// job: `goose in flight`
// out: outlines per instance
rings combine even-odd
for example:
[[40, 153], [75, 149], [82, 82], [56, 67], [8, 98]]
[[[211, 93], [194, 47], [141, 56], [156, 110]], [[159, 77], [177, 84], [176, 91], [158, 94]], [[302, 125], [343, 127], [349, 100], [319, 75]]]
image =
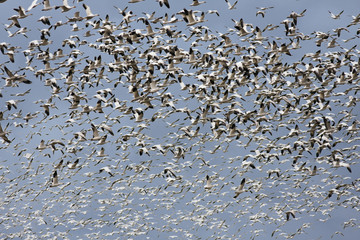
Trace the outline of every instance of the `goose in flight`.
[[95, 125], [93, 124], [91, 124], [92, 129], [93, 133], [93, 138], [91, 138], [91, 140], [96, 141], [100, 140], [102, 137], [103, 136], [100, 136], [98, 131]]
[[310, 169], [310, 174], [308, 175], [312, 176], [315, 176], [317, 172], [317, 166], [315, 165], [311, 171]]
[[13, 108], [17, 109], [17, 105], [19, 102], [23, 102], [25, 100], [9, 100], [5, 102], [7, 103], [6, 104], [7, 108], [9, 111]]
[[76, 168], [78, 163], [79, 163], [79, 158], [77, 159], [72, 163], [69, 161], [67, 163], [68, 168], [71, 169], [75, 169]]
[[206, 1], [202, 1], [194, 0], [193, 1], [190, 5], [191, 6], [198, 6], [198, 5], [206, 3]]
[[33, 0], [33, 1], [29, 7], [28, 6], [27, 11], [29, 11], [34, 8], [41, 4], [42, 3], [38, 3], [37, 4], [38, 0]]
[[244, 188], [245, 182], [245, 178], [243, 178], [241, 182], [239, 187], [235, 190], [235, 193], [234, 198], [237, 198], [241, 193], [245, 192]]
[[295, 212], [292, 210], [288, 211], [286, 213], [286, 220], [289, 221], [291, 215], [294, 219], [295, 217]]
[[205, 12], [202, 12], [201, 16], [200, 17], [196, 17], [195, 15], [195, 11], [191, 10], [188, 10], [184, 8], [182, 11], [178, 12], [178, 14], [182, 15], [182, 16], [184, 20], [187, 24], [188, 26], [192, 26], [198, 23], [200, 23], [206, 21], [205, 18]]
[[99, 170], [99, 174], [100, 173], [104, 171], [107, 172], [112, 178], [114, 176], [111, 171], [109, 167], [106, 166], [102, 168]]
[[51, 105], [47, 103], [39, 106], [42, 107], [43, 107], [45, 112], [45, 115], [48, 116], [50, 115], [50, 107]]
[[45, 145], [45, 140], [42, 139], [40, 142], [40, 144], [35, 148], [40, 151], [41, 151], [47, 148], [48, 147], [46, 143]]
[[61, 159], [57, 165], [56, 164], [54, 168], [56, 169], [60, 169], [63, 163], [63, 159]]
[[258, 10], [256, 13], [256, 16], [261, 15], [263, 19], [265, 16], [265, 11]]
[[167, 8], [171, 8], [170, 7], [168, 0], [156, 0], [160, 3], [159, 4], [161, 8], [164, 4]]
[[333, 162], [333, 166], [337, 168], [342, 167], [346, 167], [349, 172], [351, 173], [352, 171], [349, 163], [341, 162], [340, 159], [336, 158]]
[[50, 5], [50, 0], [44, 0], [43, 3], [43, 7], [42, 11], [48, 11], [54, 8], [55, 7]]
[[242, 163], [242, 167], [245, 168], [251, 167], [252, 169], [256, 169], [256, 166], [250, 161], [246, 161], [245, 159]]
[[27, 79], [26, 79], [25, 75], [19, 75], [15, 73], [14, 75], [5, 65], [4, 68], [4, 69], [6, 73], [8, 76], [9, 77], [5, 78], [6, 84], [5, 86], [12, 86], [17, 82], [21, 82], [26, 84], [30, 84], [33, 82]]
[[235, 1], [234, 4], [232, 4], [227, 0], [224, 1], [228, 4], [228, 9], [231, 10], [236, 9], [235, 6], [238, 2], [239, 1]]
[[330, 13], [331, 17], [331, 18], [335, 19], [339, 19], [341, 15], [344, 11], [343, 9], [339, 14], [335, 14], [330, 11], [327, 11]]
[[61, 185], [61, 183], [59, 183], [58, 178], [57, 170], [55, 170], [53, 174], [51, 183], [50, 187], [55, 187]]
[[295, 25], [297, 25], [297, 18], [302, 17], [303, 17], [305, 12], [306, 12], [307, 9], [304, 10], [299, 14], [293, 11], [287, 18], [292, 18]]
[[97, 157], [105, 157], [108, 155], [106, 154], [105, 153], [105, 149], [103, 146], [98, 152]]
[[135, 119], [136, 122], [141, 122], [143, 119], [144, 113], [142, 109], [140, 108], [136, 108], [133, 112]]
[[7, 135], [7, 132], [3, 130], [1, 124], [0, 127], [0, 136], [5, 142], [10, 143], [12, 142], [7, 138], [6, 133]]
[[94, 17], [99, 16], [99, 14], [93, 14], [91, 11], [90, 7], [88, 5], [84, 4], [83, 5], [84, 8], [86, 12], [87, 17], [86, 15], [85, 19], [88, 20], [89, 20], [93, 18]]
[[18, 19], [22, 19], [27, 17], [28, 16], [33, 15], [31, 14], [26, 14], [27, 11], [21, 6], [18, 7], [20, 8], [15, 8], [14, 10], [18, 12], [19, 16], [18, 15]]
[[163, 172], [163, 176], [166, 180], [166, 181], [171, 183], [172, 182], [173, 182], [178, 179], [178, 178], [172, 170], [173, 169], [167, 168], [165, 168]]
[[50, 16], [43, 16], [39, 18], [38, 21], [39, 22], [41, 22], [45, 25], [51, 25], [50, 20], [49, 19], [53, 17]]
[[211, 183], [211, 179], [207, 174], [206, 177], [206, 185], [204, 186], [205, 190], [210, 190], [213, 186]]
[[69, 5], [67, 0], [63, 0], [63, 5], [57, 6], [55, 6], [55, 9], [61, 8], [62, 12], [66, 12], [71, 10], [71, 9], [75, 8], [75, 6], [71, 6]]
[[83, 142], [87, 140], [85, 134], [81, 132], [77, 132], [73, 134], [75, 139], [78, 139], [79, 142]]
[[[8, 20], [12, 20], [12, 23], [8, 25], [6, 25], [6, 29], [8, 29], [15, 25], [16, 27], [21, 28], [21, 26], [18, 20], [19, 18], [19, 16], [18, 15], [14, 15], [9, 18], [8, 19]], [[14, 62], [13, 60], [12, 62]]]

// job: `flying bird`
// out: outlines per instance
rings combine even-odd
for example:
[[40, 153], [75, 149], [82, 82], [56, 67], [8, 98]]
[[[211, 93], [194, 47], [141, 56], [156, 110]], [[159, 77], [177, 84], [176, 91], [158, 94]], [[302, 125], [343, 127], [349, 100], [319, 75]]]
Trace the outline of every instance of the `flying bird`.
[[55, 10], [56, 9], [60, 8], [62, 11], [62, 13], [67, 12], [74, 8], [75, 8], [75, 6], [71, 6], [68, 4], [68, 0], [63, 0], [63, 5], [55, 6]]
[[167, 8], [171, 8], [170, 7], [168, 0], [157, 0], [159, 3], [160, 7], [164, 6], [164, 4]]
[[88, 5], [84, 4], [83, 5], [83, 6], [86, 11], [86, 15], [85, 19], [88, 20], [89, 20], [96, 16], [99, 16], [99, 14], [93, 14], [91, 11], [90, 7]]
[[76, 169], [77, 166], [79, 162], [79, 158], [78, 158], [72, 163], [69, 161], [68, 160], [66, 164], [69, 169]]
[[341, 14], [345, 11], [343, 9], [340, 13], [336, 14], [335, 14], [330, 11], [328, 11], [330, 14], [331, 18], [336, 19], [340, 19]]
[[210, 190], [213, 186], [211, 183], [211, 179], [207, 174], [206, 177], [206, 185], [203, 187], [207, 190]]
[[43, 7], [42, 11], [48, 11], [54, 8], [55, 7], [50, 5], [50, 0], [43, 0]]
[[189, 5], [192, 6], [198, 6], [202, 4], [206, 3], [206, 1], [192, 0], [194, 1]]
[[103, 172], [103, 171], [107, 172], [112, 178], [114, 176], [109, 167], [105, 166], [106, 167], [102, 167], [99, 171], [99, 173]]
[[4, 131], [2, 128], [1, 123], [0, 125], [0, 136], [5, 142], [10, 143], [12, 142], [7, 138], [6, 134], [9, 132]]
[[291, 217], [295, 218], [295, 212], [292, 210], [288, 211], [286, 213], [286, 221], [289, 221], [290, 220], [290, 216], [293, 216]]
[[63, 183], [59, 183], [57, 171], [56, 169], [53, 174], [51, 182], [50, 187], [55, 187], [60, 185]]
[[243, 178], [241, 182], [239, 187], [236, 188], [234, 198], [237, 198], [241, 193], [245, 192], [244, 188], [245, 182], [245, 178]]
[[54, 169], [60, 169], [63, 163], [63, 159], [61, 159], [58, 164], [55, 165]]
[[238, 2], [238, 0], [235, 1], [234, 4], [232, 4], [228, 1], [230, 0], [225, 0], [225, 1], [228, 5], [228, 9], [231, 10], [236, 9], [236, 7], [235, 7]]

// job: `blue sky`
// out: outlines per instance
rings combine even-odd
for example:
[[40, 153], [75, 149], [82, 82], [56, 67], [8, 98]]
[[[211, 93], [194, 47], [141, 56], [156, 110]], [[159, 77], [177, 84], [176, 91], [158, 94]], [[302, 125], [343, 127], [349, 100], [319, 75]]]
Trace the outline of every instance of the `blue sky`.
[[[170, 9], [162, 7], [154, 0], [132, 4], [125, 1], [83, 1], [79, 3], [68, 0], [73, 9], [63, 14], [59, 10], [41, 11], [41, 4], [30, 11], [32, 15], [19, 20], [20, 25], [28, 29], [27, 37], [19, 35], [9, 38], [6, 30], [0, 31], [2, 41], [17, 47], [14, 63], [5, 63], [8, 69], [25, 75], [32, 81], [31, 85], [21, 84], [17, 87], [1, 87], [1, 109], [5, 119], [0, 122], [3, 129], [8, 125], [10, 144], [2, 143], [0, 151], [1, 189], [1, 237], [14, 236], [21, 238], [40, 237], [45, 238], [84, 239], [98, 236], [102, 239], [155, 239], [217, 239], [268, 239], [272, 238], [317, 239], [354, 239], [359, 235], [358, 204], [358, 179], [357, 132], [352, 137], [345, 133], [346, 127], [335, 134], [335, 139], [344, 140], [335, 146], [351, 164], [351, 174], [344, 168], [333, 168], [327, 160], [334, 149], [325, 149], [318, 157], [316, 147], [300, 154], [297, 150], [283, 154], [276, 152], [278, 158], [267, 159], [254, 157], [260, 151], [271, 145], [292, 147], [297, 137], [282, 139], [297, 123], [305, 132], [311, 119], [298, 120], [301, 113], [284, 114], [282, 121], [261, 122], [264, 128], [270, 128], [272, 133], [256, 133], [256, 126], [250, 122], [237, 124], [242, 134], [239, 139], [227, 138], [225, 134], [218, 139], [214, 139], [209, 121], [192, 126], [186, 113], [174, 112], [165, 118], [172, 108], [161, 105], [160, 95], [152, 93], [154, 108], [144, 111], [144, 122], [135, 122], [131, 115], [107, 106], [101, 113], [80, 114], [81, 109], [69, 110], [71, 103], [67, 100], [71, 87], [77, 94], [86, 96], [87, 100], [81, 100], [81, 105], [95, 106], [98, 100], [95, 96], [98, 90], [110, 88], [115, 98], [127, 107], [146, 108], [143, 104], [133, 100], [126, 74], [110, 73], [106, 64], [115, 60], [113, 56], [89, 46], [89, 42], [100, 45], [98, 30], [86, 25], [84, 20], [76, 23], [82, 30], [72, 33], [70, 24], [50, 29], [52, 44], [32, 49], [36, 54], [28, 67], [23, 52], [27, 49], [30, 41], [40, 40], [40, 30], [49, 27], [36, 20], [43, 16], [49, 16], [52, 24], [58, 21], [66, 22], [77, 11], [84, 17], [83, 2], [91, 7], [91, 11], [100, 15], [91, 20], [105, 20], [107, 13], [113, 25], [119, 25], [123, 18], [114, 6], [134, 12], [135, 19], [155, 11], [155, 17], [175, 14], [185, 8], [199, 11], [218, 10], [219, 15], [206, 13], [204, 25], [218, 38], [217, 45], [221, 40], [220, 35], [228, 32], [232, 42], [248, 48], [249, 44], [245, 37], [237, 37], [232, 19], [238, 21], [242, 18], [244, 22], [263, 29], [269, 24], [280, 25], [276, 30], [263, 32], [269, 42], [290, 43], [290, 37], [286, 36], [282, 22], [293, 11], [299, 13], [306, 9], [304, 16], [298, 19], [297, 29], [311, 40], [301, 41], [301, 49], [291, 50], [292, 56], [281, 55], [281, 61], [290, 65], [299, 61], [306, 54], [321, 50], [323, 58], [329, 53], [346, 51], [357, 44], [358, 38], [344, 42], [356, 35], [357, 26], [351, 26], [336, 40], [342, 47], [327, 48], [328, 39], [319, 48], [315, 44], [315, 31], [333, 34], [333, 29], [347, 26], [358, 13], [357, 1], [239, 1], [235, 9], [229, 10], [225, 1], [209, 1], [197, 7], [190, 7], [191, 1], [170, 1]], [[99, 86], [65, 86], [66, 66], [41, 78], [35, 76], [30, 67], [36, 72], [44, 68], [44, 62], [38, 58], [40, 50], [54, 52], [61, 47], [67, 55], [74, 49], [62, 45], [64, 39], [75, 39], [75, 35], [86, 42], [77, 47], [83, 54], [73, 60], [83, 59], [76, 66], [73, 80], [79, 84], [85, 65], [100, 55], [109, 81], [101, 78]], [[188, 107], [195, 118], [205, 106], [203, 101], [181, 89], [175, 78], [174, 81], [162, 89], [173, 96], [172, 100], [177, 109]], [[342, 110], [352, 110], [350, 121], [358, 120], [359, 106], [355, 105], [345, 109], [343, 104], [358, 92], [350, 90], [348, 94], [329, 97], [332, 109], [315, 112], [313, 117], [329, 116], [337, 121], [346, 114]], [[173, 23], [173, 29], [185, 35], [168, 44], [188, 52], [196, 36], [185, 42], [192, 29], [183, 22]], [[259, 108], [260, 92], [249, 96], [244, 95], [253, 88], [250, 84], [236, 90], [247, 100], [240, 101], [244, 113]], [[103, 146], [89, 140], [92, 136], [91, 124], [100, 125], [106, 123], [114, 130], [115, 136], [109, 134]], [[24, 5], [23, 1], [7, 1], [1, 4], [1, 24], [11, 24], [8, 18], [18, 13], [14, 9], [21, 5], [26, 9], [32, 1]], [[64, 167], [57, 171], [62, 186], [53, 188], [49, 187], [55, 165], [61, 160], [74, 162], [78, 158], [80, 167], [74, 170]], [[117, 45], [118, 49], [126, 46], [141, 66], [147, 67], [139, 54], [149, 48], [149, 43], [144, 39], [140, 43]], [[183, 83], [200, 85], [197, 69], [183, 62], [176, 65], [189, 75], [182, 77]], [[301, 95], [301, 105], [306, 103], [306, 95], [313, 97], [307, 89], [283, 87], [283, 94]], [[57, 145], [59, 150], [46, 149], [42, 151], [36, 149], [42, 139], [47, 143], [55, 139], [63, 142], [66, 146]], [[295, 171], [304, 161], [309, 169], [316, 165], [320, 174], [311, 177], [306, 171]], [[343, 195], [337, 199], [336, 194], [327, 200], [328, 191], [342, 184], [348, 186], [341, 189]], [[56, 95], [45, 82], [54, 77], [62, 91]], [[190, 126], [194, 132], [199, 125], [199, 136], [191, 138], [184, 135], [182, 127]], [[245, 192], [234, 200], [234, 191], [246, 177]], [[211, 51], [205, 41], [193, 48], [202, 55]], [[11, 100], [25, 100], [18, 103], [17, 109], [6, 110], [5, 102]], [[212, 178], [214, 186], [209, 192], [204, 189], [206, 174]], [[55, 107], [50, 108], [50, 115], [46, 116], [42, 107], [50, 98]], [[170, 149], [175, 152], [179, 146], [186, 150], [185, 157], [177, 159]], [[264, 45], [254, 44], [257, 54], [266, 57], [265, 41]], [[50, 61], [51, 67], [59, 67], [67, 61], [67, 57]], [[87, 141], [79, 142], [73, 135], [80, 131], [86, 132]], [[145, 29], [145, 23], [135, 21], [130, 24], [129, 29]], [[210, 114], [212, 118], [224, 118], [223, 114], [231, 103], [225, 103], [219, 114]], [[258, 7], [274, 7], [266, 10], [265, 17], [257, 16]], [[334, 92], [339, 93], [354, 86], [348, 84], [336, 87]], [[165, 155], [151, 147], [158, 144], [168, 148]], [[176, 178], [170, 179], [164, 175], [165, 168], [175, 172]], [[294, 209], [296, 218], [286, 222], [286, 213]], [[114, 178], [99, 170], [106, 166], [113, 170]], [[142, 142], [149, 151], [149, 155], [139, 155]], [[332, 19], [328, 11], [338, 14], [344, 9], [340, 19]], [[280, 170], [280, 177], [268, 176], [268, 171]], [[27, 122], [22, 118], [28, 113], [38, 114]], [[244, 166], [245, 159], [254, 163], [257, 169]], [[296, 154], [302, 155], [297, 166], [292, 164]], [[105, 147], [105, 157], [98, 157], [96, 152]], [[9, 60], [8, 55], [0, 55], [1, 64]], [[82, 35], [88, 30], [96, 35], [86, 38]], [[311, 88], [329, 88], [317, 82]], [[60, 5], [62, 1], [50, 0], [52, 6]], [[311, 140], [308, 133], [302, 132], [306, 142]], [[29, 89], [30, 93], [24, 96], [15, 95]], [[164, 75], [158, 71], [160, 83], [164, 82]], [[167, 63], [166, 53], [157, 53]], [[343, 65], [339, 71], [349, 72], [349, 68]], [[161, 24], [150, 23], [155, 31]], [[8, 30], [13, 34], [18, 28], [14, 26]], [[138, 136], [125, 141], [124, 136]], [[268, 114], [277, 114], [272, 107]], [[101, 135], [107, 134], [106, 130], [99, 130]], [[74, 116], [75, 123], [67, 121]], [[312, 60], [306, 58], [303, 62], [308, 63]], [[97, 75], [101, 67], [92, 73]], [[8, 76], [3, 69], [2, 77]], [[294, 79], [284, 78], [290, 83]], [[306, 69], [300, 63], [299, 69]], [[284, 107], [281, 101], [278, 107]], [[16, 118], [17, 113], [23, 116]], [[267, 75], [258, 80], [266, 79]]]

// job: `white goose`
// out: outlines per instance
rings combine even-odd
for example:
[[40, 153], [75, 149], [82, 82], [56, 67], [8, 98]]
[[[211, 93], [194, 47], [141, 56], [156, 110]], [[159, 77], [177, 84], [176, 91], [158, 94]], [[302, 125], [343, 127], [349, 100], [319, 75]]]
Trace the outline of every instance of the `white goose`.
[[112, 173], [110, 168], [106, 166], [102, 168], [99, 170], [99, 174], [100, 173], [104, 171], [107, 172], [112, 178], [114, 176], [113, 173]]
[[77, 159], [72, 163], [69, 161], [67, 163], [67, 167], [70, 169], [75, 169], [76, 168], [78, 163], [79, 163], [79, 158]]
[[75, 6], [71, 6], [69, 5], [67, 0], [63, 0], [63, 5], [57, 6], [55, 6], [55, 9], [61, 8], [62, 12], [66, 12], [71, 10], [71, 9], [75, 8]]
[[52, 179], [50, 186], [51, 187], [55, 187], [60, 185], [63, 183], [59, 183], [58, 179], [58, 175], [56, 169], [53, 174]]
[[99, 16], [99, 14], [93, 14], [91, 11], [90, 7], [88, 5], [84, 4], [83, 5], [84, 8], [86, 12], [87, 17], [86, 15], [85, 19], [88, 20], [89, 20], [93, 18], [94, 17]]
[[245, 178], [243, 178], [241, 182], [239, 187], [235, 190], [235, 193], [234, 198], [237, 198], [241, 193], [245, 192], [244, 188], [245, 182]]
[[206, 185], [204, 186], [205, 190], [210, 190], [213, 186], [211, 183], [211, 179], [207, 174], [206, 177]]
[[42, 11], [48, 11], [54, 8], [55, 7], [50, 5], [50, 0], [44, 0], [43, 3], [43, 7]]

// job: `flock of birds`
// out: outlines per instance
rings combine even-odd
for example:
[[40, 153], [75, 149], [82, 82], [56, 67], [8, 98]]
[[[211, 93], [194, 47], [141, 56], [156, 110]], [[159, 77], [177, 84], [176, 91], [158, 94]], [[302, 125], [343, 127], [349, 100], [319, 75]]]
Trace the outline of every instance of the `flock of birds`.
[[[291, 12], [279, 24], [255, 25], [240, 17], [232, 19], [232, 25], [222, 29], [222, 33], [212, 28], [210, 22], [218, 22], [227, 17], [223, 12], [237, 10], [238, 1], [218, 1], [219, 9], [202, 11], [196, 10], [209, 4], [204, 1], [193, 0], [176, 10], [174, 1], [158, 0], [159, 11], [138, 13], [135, 7], [144, 0], [131, 0], [123, 6], [115, 6], [116, 15], [100, 15], [91, 6], [91, 1], [70, 1], [35, 0], [28, 6], [16, 6], [4, 25], [9, 38], [0, 43], [2, 84], [0, 94], [0, 140], [1, 197], [0, 238], [71, 238], [83, 236], [93, 239], [134, 238], [220, 239], [281, 238], [297, 238], [312, 232], [310, 221], [327, 222], [335, 211], [348, 211], [349, 218], [339, 223], [330, 234], [341, 236], [343, 229], [359, 229], [360, 223], [358, 217], [360, 181], [357, 177], [359, 154], [359, 96], [360, 51], [356, 44], [360, 36], [360, 14], [351, 18], [347, 24], [327, 32], [316, 31], [309, 33], [301, 32], [301, 22], [309, 11]], [[267, 18], [274, 7], [260, 7], [253, 13], [260, 21]], [[344, 12], [334, 13], [329, 11], [329, 21], [338, 21]]]

